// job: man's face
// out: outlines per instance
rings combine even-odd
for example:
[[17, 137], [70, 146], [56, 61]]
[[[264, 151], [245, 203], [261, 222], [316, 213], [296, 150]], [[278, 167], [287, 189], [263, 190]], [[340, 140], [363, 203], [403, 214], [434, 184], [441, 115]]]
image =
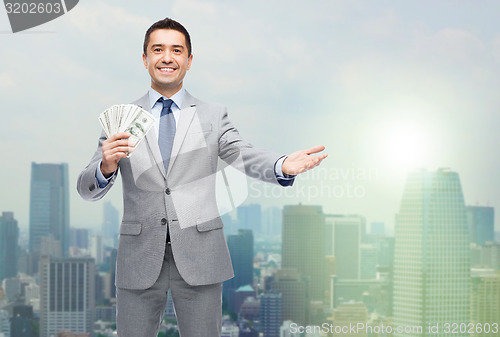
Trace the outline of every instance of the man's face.
[[184, 35], [179, 31], [168, 29], [158, 29], [151, 33], [149, 42], [147, 48], [147, 55], [143, 55], [143, 62], [151, 77], [151, 87], [166, 97], [170, 97], [181, 89], [183, 80], [186, 73], [190, 68], [192, 60], [192, 55], [188, 56], [188, 50], [186, 44]]

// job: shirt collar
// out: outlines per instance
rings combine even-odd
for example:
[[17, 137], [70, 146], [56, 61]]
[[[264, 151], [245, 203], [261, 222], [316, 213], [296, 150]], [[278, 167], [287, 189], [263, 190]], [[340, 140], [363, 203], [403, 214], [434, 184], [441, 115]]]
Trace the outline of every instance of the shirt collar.
[[152, 109], [157, 102], [160, 97], [164, 97], [164, 98], [173, 100], [174, 103], [177, 107], [180, 110], [185, 97], [185, 93], [186, 93], [185, 89], [182, 87], [179, 91], [169, 98], [167, 98], [163, 96], [155, 90], [152, 88], [149, 89], [149, 98], [150, 108]]

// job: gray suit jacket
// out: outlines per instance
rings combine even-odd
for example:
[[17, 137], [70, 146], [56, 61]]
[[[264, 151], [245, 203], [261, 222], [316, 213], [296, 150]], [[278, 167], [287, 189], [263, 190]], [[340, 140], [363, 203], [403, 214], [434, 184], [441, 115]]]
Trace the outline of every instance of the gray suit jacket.
[[[222, 105], [205, 103], [193, 97], [187, 91], [178, 122], [168, 172], [165, 171], [154, 130], [150, 130], [143, 141], [139, 143], [131, 157], [119, 161], [119, 172], [122, 178], [124, 210], [120, 233], [116, 272], [116, 287], [131, 289], [145, 289], [151, 287], [158, 278], [163, 261], [166, 243], [167, 225], [170, 232], [172, 249], [178, 270], [186, 282], [191, 285], [204, 285], [225, 281], [234, 275], [223, 231], [223, 224], [217, 210], [215, 186], [218, 158], [235, 166], [250, 176], [267, 182], [278, 183], [274, 171], [274, 165], [281, 155], [264, 150], [255, 148], [241, 138], [237, 130], [228, 119], [226, 108]], [[77, 187], [79, 193], [85, 200], [98, 200], [106, 194], [115, 182], [116, 174], [105, 188], [99, 188], [94, 174], [102, 157], [101, 144], [107, 138], [101, 135], [97, 149], [89, 164], [79, 175]], [[149, 111], [149, 99], [147, 94], [133, 103]]]

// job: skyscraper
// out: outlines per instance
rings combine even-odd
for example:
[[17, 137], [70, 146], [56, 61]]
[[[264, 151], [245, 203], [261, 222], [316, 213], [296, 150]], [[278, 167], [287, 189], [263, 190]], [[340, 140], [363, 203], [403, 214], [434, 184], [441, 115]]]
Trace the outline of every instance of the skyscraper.
[[32, 162], [31, 179], [30, 208], [30, 251], [36, 255], [40, 253], [42, 237], [52, 235], [54, 239], [59, 241], [63, 255], [67, 256], [69, 252], [70, 237], [69, 226], [69, 200], [68, 177], [68, 167], [66, 163], [58, 164], [39, 164]]
[[[393, 297], [393, 305], [394, 325], [399, 326], [423, 326], [423, 333], [394, 334], [403, 337], [424, 336], [445, 337], [444, 323], [457, 322], [469, 323], [470, 299], [469, 239], [464, 200], [458, 174], [444, 169], [434, 172], [422, 170], [410, 173], [405, 184], [400, 210], [396, 216]], [[427, 328], [429, 324], [434, 325], [439, 324], [440, 328], [439, 333], [430, 333]], [[455, 337], [464, 337], [468, 334], [457, 333]]]
[[275, 274], [271, 284], [271, 289], [272, 291], [281, 293], [282, 307], [282, 320], [290, 320], [299, 324], [305, 325], [307, 323], [306, 312], [309, 302], [307, 295], [307, 283], [298, 271], [292, 268], [279, 269]]
[[91, 236], [90, 245], [90, 252], [91, 256], [95, 259], [95, 264], [99, 264], [103, 263], [104, 255], [103, 249], [102, 236], [99, 234], [95, 234]]
[[16, 276], [18, 272], [18, 254], [19, 250], [18, 246], [19, 238], [19, 230], [17, 220], [14, 219], [14, 214], [11, 212], [3, 212], [0, 218], [0, 283], [5, 278], [11, 278]]
[[[350, 302], [341, 304], [334, 310], [332, 317], [332, 321], [334, 326], [345, 327], [354, 326], [358, 326], [358, 324], [366, 324], [368, 320], [368, 312], [366, 307], [363, 303], [359, 302]], [[353, 332], [350, 330], [339, 331], [335, 333], [335, 336], [348, 336], [365, 337], [367, 336], [366, 329], [360, 329], [359, 331]]]
[[360, 279], [376, 279], [376, 268], [378, 264], [378, 251], [374, 244], [361, 244], [360, 247]]
[[110, 255], [110, 271], [109, 269], [110, 277], [110, 294], [111, 298], [116, 298], [116, 285], [115, 287], [116, 271], [117, 251], [117, 249], [112, 249]]
[[498, 336], [498, 332], [495, 332], [494, 325], [500, 323], [500, 271], [491, 269], [472, 269], [471, 296], [471, 323], [476, 324], [481, 322], [483, 329], [482, 333], [476, 335], [483, 337]]
[[265, 337], [280, 337], [280, 328], [283, 322], [282, 315], [282, 294], [278, 291], [271, 291], [263, 294], [260, 298], [260, 319], [263, 333]]
[[8, 312], [4, 310], [0, 310], [0, 337], [3, 333], [3, 336], [9, 336], [11, 335], [11, 331], [10, 326], [9, 316]]
[[42, 256], [40, 263], [40, 290], [41, 294], [40, 303], [40, 337], [49, 337], [55, 335], [60, 331], [85, 332], [92, 333], [95, 310], [95, 265], [93, 259], [85, 258], [74, 259], [62, 258], [55, 258], [48, 256]]
[[283, 217], [282, 209], [277, 207], [272, 207], [262, 210], [262, 223], [263, 233], [267, 238], [274, 237], [281, 237], [282, 231], [282, 215]]
[[491, 242], [488, 242], [478, 247], [473, 245], [471, 245], [471, 260], [472, 256], [473, 249], [475, 249], [476, 253], [474, 257], [476, 261], [473, 261], [472, 266], [486, 268], [492, 268], [500, 271], [500, 244]]
[[225, 298], [231, 302], [233, 293], [240, 287], [247, 285], [253, 285], [253, 234], [251, 230], [246, 230], [240, 229], [236, 235], [228, 235], [227, 240], [228, 248], [230, 253], [235, 276], [231, 279], [224, 282], [223, 290]]
[[70, 231], [71, 235], [71, 246], [86, 250], [90, 249], [89, 248], [90, 229], [73, 228], [72, 227]]
[[336, 271], [338, 279], [351, 279], [355, 280], [360, 278], [361, 272], [361, 253], [360, 249], [364, 232], [366, 221], [364, 217], [357, 215], [326, 215], [325, 219], [326, 223], [327, 235], [325, 236], [326, 244], [330, 254], [336, 257]]
[[325, 221], [321, 206], [288, 205], [284, 207], [283, 211], [282, 258], [282, 268], [296, 268], [302, 275], [310, 279], [309, 286], [310, 300], [323, 300], [324, 294], [324, 278], [325, 266], [324, 259], [325, 255], [324, 248], [324, 231]]
[[26, 305], [15, 305], [13, 308], [13, 314], [11, 320], [11, 336], [14, 337], [20, 336], [25, 337], [35, 337], [34, 325], [33, 312], [33, 307]]
[[109, 245], [113, 243], [112, 247], [116, 249], [116, 243], [117, 241], [120, 222], [118, 210], [112, 204], [108, 201], [104, 203], [103, 214], [103, 220], [101, 233], [105, 243]]
[[261, 233], [262, 231], [261, 225], [262, 221], [261, 206], [258, 204], [252, 204], [248, 205], [242, 205], [237, 207], [237, 216], [239, 224], [239, 229], [249, 229], [256, 233]]
[[478, 245], [483, 245], [487, 242], [494, 242], [494, 207], [476, 206], [467, 206], [466, 211], [470, 234], [470, 242], [474, 242]]
[[221, 337], [238, 337], [240, 332], [239, 327], [232, 325], [223, 325], [221, 331]]

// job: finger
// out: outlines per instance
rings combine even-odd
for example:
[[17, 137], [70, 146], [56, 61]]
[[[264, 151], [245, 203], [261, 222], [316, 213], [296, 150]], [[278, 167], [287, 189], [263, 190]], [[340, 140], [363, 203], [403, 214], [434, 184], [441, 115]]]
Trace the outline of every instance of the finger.
[[325, 146], [321, 145], [319, 145], [303, 151], [307, 154], [317, 153], [323, 151], [325, 148]]
[[323, 156], [317, 156], [319, 157], [315, 157], [306, 164], [306, 170], [310, 170], [318, 166], [324, 158]]
[[[115, 152], [117, 153], [109, 154], [105, 157], [107, 163], [108, 162], [112, 162], [116, 163], [121, 160], [120, 159], [128, 157], [126, 156], [128, 155], [124, 152]], [[103, 162], [104, 164], [104, 160], [103, 158]]]
[[104, 155], [111, 156], [116, 153], [120, 153], [133, 152], [135, 148], [126, 146], [119, 146], [107, 150], [103, 153], [106, 154]]
[[108, 138], [108, 139], [110, 142], [115, 141], [121, 139], [127, 139], [132, 135], [128, 132], [121, 132], [117, 133]]
[[103, 148], [107, 149], [111, 149], [120, 146], [132, 146], [131, 144], [134, 142], [127, 140], [129, 139], [119, 139], [117, 140], [111, 141], [107, 141], [104, 143], [103, 144]]
[[113, 152], [108, 152], [104, 154], [103, 155], [103, 163], [107, 163], [105, 164], [108, 165], [111, 163], [118, 163], [122, 158], [126, 158], [129, 152], [125, 151], [111, 151]]
[[316, 167], [320, 165], [323, 160], [327, 157], [327, 154], [323, 155], [316, 157], [316, 159], [314, 163], [314, 166], [312, 167]]
[[326, 154], [321, 154], [323, 155], [315, 156], [309, 156], [309, 158], [310, 158], [316, 162], [320, 162], [325, 159], [328, 155]]

